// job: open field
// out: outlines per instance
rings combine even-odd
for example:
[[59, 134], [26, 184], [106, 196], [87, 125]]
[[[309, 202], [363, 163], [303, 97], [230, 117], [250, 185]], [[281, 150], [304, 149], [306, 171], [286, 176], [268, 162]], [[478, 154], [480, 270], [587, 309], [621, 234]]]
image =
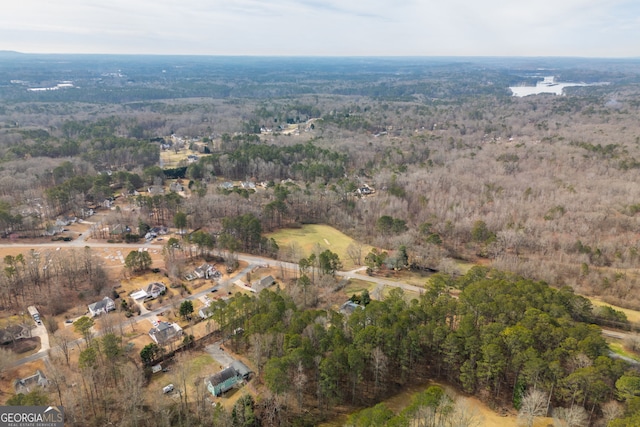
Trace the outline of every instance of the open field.
[[[414, 395], [423, 391], [430, 386], [435, 385], [442, 387], [451, 398], [455, 400], [459, 399], [463, 401], [472, 413], [475, 413], [478, 427], [516, 427], [519, 425], [517, 421], [517, 414], [513, 411], [503, 416], [495, 412], [477, 398], [463, 394], [459, 392], [451, 386], [445, 384], [434, 382], [430, 382], [426, 384], [410, 386], [406, 390], [387, 399], [382, 402], [390, 409], [397, 414], [409, 405]], [[320, 424], [319, 427], [337, 427], [342, 426], [347, 422], [348, 415], [340, 415], [330, 421]], [[546, 427], [552, 424], [552, 419], [547, 417], [537, 419], [532, 427]]]
[[620, 340], [612, 338], [608, 338], [607, 340], [610, 348], [613, 352], [621, 356], [635, 360], [640, 362], [640, 356], [634, 353], [629, 351], [625, 348], [624, 343]]
[[626, 315], [629, 322], [633, 324], [640, 325], [640, 311], [629, 309], [619, 307], [603, 301], [601, 299], [592, 297], [588, 299], [590, 300], [594, 306], [608, 306], [614, 309], [622, 312]]
[[365, 289], [371, 294], [374, 290], [376, 288], [376, 284], [374, 283], [359, 279], [350, 279], [348, 284], [342, 291], [348, 296], [354, 294], [358, 294], [365, 290]]
[[[335, 253], [337, 253], [343, 265], [343, 270], [348, 270], [359, 267], [352, 262], [347, 253], [347, 249], [351, 243], [356, 244], [354, 240], [331, 226], [319, 224], [311, 224], [296, 228], [283, 229], [272, 233], [267, 234], [266, 237], [275, 239], [281, 249], [289, 248], [293, 247], [297, 253], [298, 258], [307, 257], [313, 253], [317, 247], [321, 252], [328, 249]], [[362, 245], [362, 261], [372, 247], [368, 245]]]
[[186, 165], [188, 155], [196, 155], [200, 157], [206, 156], [207, 155], [198, 152], [187, 149], [180, 149], [177, 153], [173, 150], [162, 150], [160, 153], [160, 161], [164, 168], [174, 168]]

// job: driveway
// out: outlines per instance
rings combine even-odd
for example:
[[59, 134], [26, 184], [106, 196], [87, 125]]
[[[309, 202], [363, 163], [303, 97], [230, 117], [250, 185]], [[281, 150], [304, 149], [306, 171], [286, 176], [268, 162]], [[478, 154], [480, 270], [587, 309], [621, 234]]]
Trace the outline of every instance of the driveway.
[[229, 366], [236, 360], [221, 348], [222, 342], [223, 341], [219, 341], [205, 347], [205, 351], [211, 355], [221, 366], [225, 367]]
[[49, 336], [44, 323], [42, 323], [31, 330], [32, 337], [39, 337], [40, 339], [41, 346], [40, 350], [36, 353], [45, 353], [49, 351], [50, 347]]

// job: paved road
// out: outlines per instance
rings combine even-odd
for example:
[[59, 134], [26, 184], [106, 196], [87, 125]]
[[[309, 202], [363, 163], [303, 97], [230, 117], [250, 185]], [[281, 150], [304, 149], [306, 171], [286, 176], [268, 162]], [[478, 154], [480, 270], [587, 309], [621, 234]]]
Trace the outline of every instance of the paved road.
[[[210, 293], [213, 288], [219, 289], [219, 292], [224, 292], [233, 286], [233, 282], [257, 266], [251, 263], [250, 265], [238, 272], [233, 276], [226, 280], [217, 283], [213, 281], [211, 286], [207, 286], [202, 290], [187, 297], [181, 300], [195, 300]], [[42, 347], [40, 351], [32, 355], [20, 359], [13, 364], [12, 367], [18, 366], [38, 360], [47, 358], [50, 350], [55, 351], [60, 351], [57, 347], [50, 348], [49, 343], [49, 338], [43, 325], [38, 328], [44, 329], [44, 335], [37, 335], [41, 337]], [[136, 316], [133, 320], [136, 324], [154, 318], [164, 312], [172, 309], [173, 304], [166, 305]], [[69, 344], [71, 348], [78, 347], [85, 340], [81, 339], [76, 339]], [[121, 323], [123, 327], [131, 324], [131, 318]], [[263, 258], [258, 266], [264, 264]], [[252, 259], [255, 257], [247, 257]]]
[[[182, 300], [194, 300], [208, 294], [215, 286], [222, 292], [228, 291], [234, 286], [233, 282], [256, 267], [268, 265], [277, 265], [287, 269], [294, 270], [298, 268], [298, 264], [280, 261], [252, 255], [238, 254], [238, 259], [247, 263], [249, 265], [225, 281], [208, 286], [203, 290], [188, 296]], [[129, 250], [142, 245], [138, 244], [106, 243], [101, 242], [85, 241], [83, 232], [83, 237], [70, 242], [39, 243], [35, 244], [11, 243], [1, 243], [0, 248], [14, 247], [19, 248], [39, 248], [77, 247], [108, 248], [119, 248]], [[424, 288], [377, 277], [372, 277], [362, 273], [366, 267], [362, 267], [349, 271], [336, 271], [336, 276], [346, 279], [352, 278], [375, 283], [380, 286], [388, 286], [419, 293], [424, 292]], [[171, 309], [171, 305], [167, 305], [140, 315], [135, 318], [136, 323], [152, 318], [163, 312]], [[48, 351], [42, 351], [19, 360], [15, 365], [19, 365], [44, 358], [48, 355]], [[622, 331], [603, 330], [604, 335], [622, 339], [626, 338], [629, 334]], [[155, 243], [146, 243], [141, 246], [162, 250], [163, 245]], [[130, 323], [129, 319], [126, 324]]]

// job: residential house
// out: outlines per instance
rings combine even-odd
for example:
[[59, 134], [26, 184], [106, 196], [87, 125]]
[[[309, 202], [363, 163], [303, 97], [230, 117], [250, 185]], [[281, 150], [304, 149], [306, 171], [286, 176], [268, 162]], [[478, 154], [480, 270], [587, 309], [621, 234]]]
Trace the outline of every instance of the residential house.
[[182, 192], [184, 191], [184, 187], [182, 183], [180, 181], [176, 181], [171, 183], [169, 188], [171, 192]]
[[205, 379], [205, 384], [210, 393], [215, 397], [219, 396], [234, 387], [234, 386], [243, 379], [238, 374], [233, 367], [228, 367], [214, 375]]
[[137, 301], [145, 300], [150, 300], [154, 299], [163, 294], [166, 293], [166, 285], [160, 282], [153, 282], [144, 288], [134, 292], [130, 294], [131, 298]]
[[74, 217], [66, 216], [61, 216], [56, 219], [55, 226], [60, 227], [60, 226], [64, 227], [76, 222], [78, 218]]
[[144, 289], [147, 295], [146, 299], [154, 299], [163, 294], [166, 293], [166, 287], [163, 283], [159, 282], [152, 282]]
[[185, 275], [185, 279], [190, 281], [197, 279], [215, 279], [220, 277], [221, 273], [213, 266], [209, 264], [205, 263], [200, 266], [195, 268], [194, 271]]
[[42, 232], [42, 236], [54, 236], [57, 234], [64, 232], [64, 226], [48, 225], [45, 230], [45, 231]]
[[148, 188], [148, 193], [151, 195], [163, 195], [165, 192], [164, 188], [162, 186], [158, 185], [154, 185], [149, 187]]
[[163, 322], [159, 322], [157, 327], [152, 328], [149, 332], [150, 336], [156, 344], [161, 345], [166, 345], [178, 339], [182, 336], [183, 332], [182, 328], [178, 324], [174, 323]]
[[124, 234], [129, 233], [131, 232], [131, 228], [124, 224], [121, 223], [110, 226], [110, 234], [113, 235], [120, 235]]
[[361, 308], [359, 309], [364, 309], [364, 307], [350, 300], [348, 300], [340, 307], [339, 312], [345, 315], [349, 315], [353, 313], [356, 309]]
[[37, 387], [46, 388], [48, 385], [48, 381], [46, 377], [41, 370], [37, 370], [34, 374], [28, 377], [20, 379], [16, 379], [14, 383], [14, 388], [17, 394], [21, 393], [26, 394], [32, 391]]
[[215, 311], [213, 307], [212, 308], [210, 304], [208, 304], [199, 309], [198, 314], [202, 319], [206, 319], [212, 316], [214, 311]]
[[216, 374], [209, 377], [204, 380], [207, 388], [212, 395], [216, 397], [221, 395], [243, 381], [249, 379], [252, 372], [244, 363], [236, 360], [229, 366]]
[[168, 234], [168, 228], [165, 226], [157, 226], [150, 229], [149, 232], [153, 233], [157, 235], [164, 235]]
[[89, 305], [88, 306], [89, 311], [92, 317], [97, 316], [101, 314], [106, 314], [107, 312], [115, 310], [115, 304], [113, 300], [109, 297], [105, 297], [99, 301]]
[[252, 372], [248, 366], [247, 366], [242, 362], [238, 360], [235, 360], [231, 365], [232, 368], [236, 371], [239, 376], [246, 380], [249, 379], [250, 376]]
[[11, 325], [3, 329], [0, 329], [0, 345], [4, 345], [9, 344], [17, 340], [31, 337], [31, 329], [23, 325]]
[[262, 290], [271, 286], [275, 283], [275, 279], [270, 275], [265, 277], [264, 277], [252, 283], [252, 288], [258, 293], [262, 291]]

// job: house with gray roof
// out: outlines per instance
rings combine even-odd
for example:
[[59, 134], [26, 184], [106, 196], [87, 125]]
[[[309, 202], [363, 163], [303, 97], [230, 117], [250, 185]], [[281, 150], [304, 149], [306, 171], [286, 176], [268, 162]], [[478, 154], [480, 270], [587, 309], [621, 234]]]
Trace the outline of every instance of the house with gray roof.
[[150, 330], [149, 333], [150, 336], [156, 344], [161, 345], [166, 345], [178, 339], [182, 336], [183, 332], [182, 328], [178, 324], [174, 323], [170, 323], [162, 321], [158, 323], [158, 325]]
[[97, 316], [101, 314], [105, 314], [110, 311], [112, 311], [116, 309], [114, 301], [108, 297], [104, 297], [103, 299], [97, 302], [87, 305], [91, 316], [93, 317]]
[[48, 386], [48, 381], [46, 377], [41, 370], [37, 370], [34, 375], [20, 379], [16, 379], [14, 382], [14, 388], [17, 394], [26, 394], [34, 390], [36, 387], [45, 388]]
[[271, 286], [275, 283], [275, 279], [270, 275], [267, 276], [253, 282], [251, 286], [257, 293], [261, 292], [262, 290]]

